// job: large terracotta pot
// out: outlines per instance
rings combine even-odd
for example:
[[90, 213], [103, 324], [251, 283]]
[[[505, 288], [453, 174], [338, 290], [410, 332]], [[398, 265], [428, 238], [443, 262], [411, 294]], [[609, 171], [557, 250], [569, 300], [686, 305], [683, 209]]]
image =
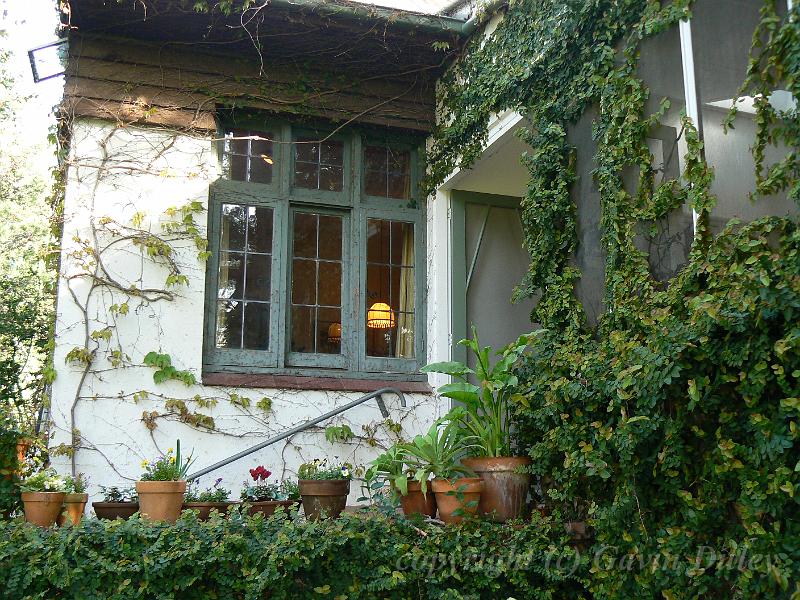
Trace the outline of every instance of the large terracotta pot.
[[530, 474], [514, 472], [519, 468], [530, 465], [532, 460], [528, 457], [474, 457], [462, 459], [462, 463], [477, 474], [484, 482], [484, 488], [482, 492], [478, 509], [481, 514], [487, 515], [496, 522], [505, 522], [511, 519], [516, 519], [524, 516], [526, 501], [530, 485]]
[[329, 518], [337, 518], [346, 506], [346, 502], [350, 489], [350, 480], [338, 479], [336, 480], [298, 480], [299, 488], [306, 518], [310, 520], [317, 520], [324, 517]]
[[198, 512], [198, 519], [202, 521], [208, 521], [211, 515], [211, 511], [215, 510], [224, 515], [227, 514], [232, 506], [239, 503], [231, 501], [225, 501], [221, 502], [192, 502], [184, 503], [181, 510], [193, 510]]
[[[439, 518], [446, 523], [460, 523], [463, 519], [465, 514], [454, 515], [454, 512], [460, 509], [467, 514], [475, 514], [478, 509], [478, 503], [485, 483], [479, 478], [462, 478], [451, 481], [447, 479], [437, 478], [432, 480], [431, 485], [435, 495], [439, 513]], [[459, 498], [458, 494], [463, 494], [463, 499]]]
[[435, 495], [429, 484], [427, 487], [427, 491], [424, 496], [421, 490], [421, 483], [417, 481], [408, 481], [408, 495], [400, 495], [400, 501], [404, 514], [408, 516], [418, 514], [423, 516], [436, 517], [437, 508]]
[[186, 480], [180, 481], [136, 481], [136, 488], [139, 499], [139, 511], [143, 519], [151, 521], [160, 521], [175, 522], [180, 515], [187, 484]]
[[263, 501], [250, 503], [248, 511], [251, 516], [261, 512], [266, 518], [274, 514], [278, 507], [283, 507], [286, 513], [288, 514], [291, 508], [297, 506], [298, 508], [301, 502], [298, 500], [285, 500], [281, 501]]
[[58, 525], [62, 526], [66, 524], [74, 525], [78, 525], [83, 516], [86, 504], [88, 501], [88, 494], [84, 493], [67, 493], [64, 500], [63, 509], [59, 515], [57, 521]]
[[63, 492], [24, 492], [20, 495], [24, 505], [25, 520], [42, 527], [49, 527], [55, 524], [62, 507], [66, 494]]
[[113, 520], [119, 518], [123, 520], [127, 520], [135, 513], [139, 510], [139, 506], [138, 502], [95, 502], [91, 504], [98, 519]]

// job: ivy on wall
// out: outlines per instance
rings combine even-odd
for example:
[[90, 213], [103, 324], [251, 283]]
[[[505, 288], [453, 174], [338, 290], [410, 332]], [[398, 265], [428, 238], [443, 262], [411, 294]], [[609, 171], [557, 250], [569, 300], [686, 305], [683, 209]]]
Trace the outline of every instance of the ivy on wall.
[[[587, 574], [587, 586], [596, 597], [713, 598], [752, 597], [800, 597], [800, 429], [800, 234], [795, 219], [765, 218], [744, 226], [732, 222], [716, 239], [709, 233], [708, 216], [716, 201], [711, 191], [714, 173], [705, 160], [702, 141], [691, 120], [684, 117], [681, 125], [686, 147], [682, 177], [656, 184], [646, 137], [670, 107], [664, 100], [654, 114], [646, 113], [650, 91], [636, 73], [642, 41], [675, 26], [691, 13], [692, 1], [605, 0], [571, 1], [511, 0], [504, 20], [489, 38], [474, 38], [444, 79], [438, 96], [443, 116], [430, 149], [429, 192], [458, 167], [469, 167], [481, 153], [492, 114], [517, 109], [530, 124], [520, 135], [531, 148], [522, 158], [531, 175], [522, 205], [525, 244], [532, 257], [529, 271], [514, 294], [520, 298], [541, 294], [532, 318], [546, 328], [519, 369], [521, 400], [514, 411], [517, 429], [541, 482], [541, 501], [565, 519], [586, 519], [593, 528], [599, 560]], [[800, 199], [800, 121], [796, 110], [778, 114], [766, 98], [778, 86], [800, 98], [800, 15], [797, 8], [781, 19], [775, 0], [765, 0], [748, 70], [739, 93], [755, 97], [757, 131], [752, 149], [757, 171], [753, 202], [780, 191]], [[605, 257], [604, 313], [596, 327], [590, 327], [574, 288], [582, 273], [572, 262], [578, 246], [577, 210], [569, 191], [576, 178], [576, 151], [566, 133], [591, 107], [596, 113], [591, 135], [596, 145], [594, 178], [600, 197], [602, 245]], [[688, 262], [666, 286], [652, 275], [647, 255], [633, 243], [643, 224], [656, 222], [683, 205], [699, 215]], [[779, 143], [791, 149], [782, 161], [767, 165], [764, 150]], [[640, 173], [633, 190], [623, 182], [624, 171]], [[725, 123], [735, 128], [734, 110]]]

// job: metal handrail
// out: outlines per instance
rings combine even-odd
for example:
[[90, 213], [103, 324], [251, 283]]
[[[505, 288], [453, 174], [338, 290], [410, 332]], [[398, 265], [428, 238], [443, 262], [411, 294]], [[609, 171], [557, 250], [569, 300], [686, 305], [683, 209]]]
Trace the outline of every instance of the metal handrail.
[[407, 405], [403, 392], [395, 388], [387, 387], [372, 392], [338, 408], [290, 429], [278, 435], [209, 466], [187, 476], [187, 480], [191, 481], [262, 449], [298, 433], [308, 429], [321, 422], [342, 413], [371, 399], [376, 398], [378, 406], [384, 419], [388, 417], [389, 413], [383, 400], [382, 395], [386, 393], [391, 393], [397, 395], [403, 408]]

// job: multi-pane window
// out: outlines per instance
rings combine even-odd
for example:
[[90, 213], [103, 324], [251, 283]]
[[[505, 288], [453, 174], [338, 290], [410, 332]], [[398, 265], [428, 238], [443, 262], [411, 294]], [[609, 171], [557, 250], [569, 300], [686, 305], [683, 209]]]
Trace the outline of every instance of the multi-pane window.
[[414, 200], [413, 141], [410, 145], [372, 144], [355, 133], [331, 135], [296, 132], [286, 125], [270, 128], [233, 130], [226, 134], [221, 150], [224, 177], [211, 186], [212, 257], [209, 267], [209, 287], [215, 291], [209, 296], [204, 366], [208, 371], [273, 372], [290, 374], [363, 376], [416, 373], [423, 348], [418, 329], [422, 307], [420, 290], [425, 288], [415, 267], [417, 258], [425, 253], [422, 245], [423, 213]]
[[411, 197], [411, 190], [410, 165], [411, 159], [409, 151], [394, 149], [390, 146], [379, 146], [367, 145], [365, 149], [365, 170], [364, 175], [365, 191], [367, 195], [401, 199], [407, 199]]
[[367, 219], [367, 245], [366, 264], [367, 268], [366, 303], [366, 350], [368, 356], [414, 358], [415, 309], [414, 236], [414, 224], [380, 219]]
[[260, 133], [244, 130], [235, 130], [226, 136], [223, 157], [223, 170], [228, 178], [234, 180], [269, 184], [272, 180], [274, 159], [273, 154], [272, 132], [264, 132]]
[[309, 137], [301, 137], [296, 140], [295, 151], [294, 185], [303, 188], [338, 192], [343, 190], [344, 168], [344, 150], [343, 143], [338, 140], [331, 140], [317, 141]]
[[268, 349], [269, 338], [273, 211], [269, 208], [224, 203], [221, 207], [221, 230], [219, 243], [216, 342], [218, 348]]
[[[309, 353], [340, 354], [341, 350], [341, 333], [342, 255], [342, 236], [343, 218], [339, 216], [300, 211], [295, 211], [292, 230], [293, 235], [291, 273], [291, 348], [292, 352]], [[338, 337], [330, 334], [338, 330]]]

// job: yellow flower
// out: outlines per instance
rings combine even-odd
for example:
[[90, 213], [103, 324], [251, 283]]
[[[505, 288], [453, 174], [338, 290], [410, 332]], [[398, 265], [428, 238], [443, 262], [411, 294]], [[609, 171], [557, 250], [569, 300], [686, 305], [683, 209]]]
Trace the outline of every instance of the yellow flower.
[[169, 458], [170, 464], [175, 464], [176, 460], [177, 459], [173, 456], [172, 456]]
[[167, 454], [169, 454], [173, 453], [174, 450], [171, 447], [167, 449]]
[[143, 468], [145, 468], [149, 465], [149, 461], [147, 460], [143, 460], [141, 464], [142, 469]]

